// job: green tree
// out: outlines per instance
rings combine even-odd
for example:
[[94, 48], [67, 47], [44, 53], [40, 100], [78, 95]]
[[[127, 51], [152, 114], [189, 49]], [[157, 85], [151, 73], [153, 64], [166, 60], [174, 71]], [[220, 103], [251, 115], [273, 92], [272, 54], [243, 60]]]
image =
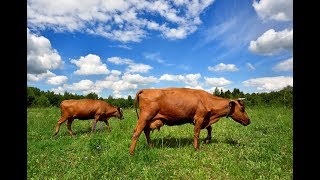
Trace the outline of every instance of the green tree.
[[92, 92], [88, 94], [87, 93], [86, 98], [91, 99], [98, 99], [98, 95], [96, 93]]
[[56, 94], [52, 91], [47, 91], [45, 95], [48, 99], [49, 101], [51, 106], [55, 106], [58, 107], [61, 101], [60, 102], [60, 97], [61, 95]]
[[46, 96], [44, 95], [42, 95], [38, 97], [37, 96], [33, 105], [33, 106], [38, 107], [48, 107], [50, 106], [50, 102]]
[[216, 87], [214, 91], [213, 95], [218, 96], [220, 96], [220, 92], [218, 88]]
[[27, 107], [31, 106], [34, 102], [36, 98], [35, 92], [34, 92], [32, 87], [27, 87]]

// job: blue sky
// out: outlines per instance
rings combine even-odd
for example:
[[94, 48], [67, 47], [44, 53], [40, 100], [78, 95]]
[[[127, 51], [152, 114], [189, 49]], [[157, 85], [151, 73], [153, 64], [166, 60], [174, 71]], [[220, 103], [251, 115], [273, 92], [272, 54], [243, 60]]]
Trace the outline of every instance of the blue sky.
[[67, 0], [27, 0], [27, 85], [36, 87], [44, 91], [50, 90], [59, 93], [69, 92], [86, 95], [92, 91], [105, 98], [110, 95], [114, 97], [125, 97], [134, 95], [141, 88], [187, 87], [202, 89], [212, 93], [216, 87], [225, 91], [237, 88], [246, 93], [277, 91], [288, 85], [293, 86], [293, 37], [292, 0], [262, 0], [258, 1], [246, 0], [174, 0], [169, 1], [159, 0], [148, 1], [134, 0]]

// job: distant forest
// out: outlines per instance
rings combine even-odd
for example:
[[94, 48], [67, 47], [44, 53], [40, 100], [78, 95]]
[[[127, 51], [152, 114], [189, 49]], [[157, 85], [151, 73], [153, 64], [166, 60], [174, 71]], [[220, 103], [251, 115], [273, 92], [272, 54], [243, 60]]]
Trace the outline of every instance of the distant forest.
[[[91, 99], [98, 99], [103, 100], [113, 105], [124, 108], [132, 108], [133, 106], [134, 97], [129, 96], [126, 98], [114, 98], [110, 95], [106, 98], [99, 97], [96, 93], [90, 93], [86, 95], [81, 95], [73, 94], [68, 92], [64, 92], [64, 94], [56, 94], [52, 91], [42, 91], [38, 88], [34, 87], [27, 87], [27, 107], [59, 107], [61, 102], [62, 101], [68, 99], [82, 99], [86, 98]], [[224, 91], [217, 88], [214, 89], [213, 95], [231, 99], [242, 97], [246, 98], [245, 102], [247, 107], [256, 106], [285, 106], [291, 108], [293, 107], [293, 86], [287, 86], [281, 90], [273, 92], [265, 93], [244, 93], [238, 89], [234, 87], [233, 91], [228, 90], [224, 92]]]

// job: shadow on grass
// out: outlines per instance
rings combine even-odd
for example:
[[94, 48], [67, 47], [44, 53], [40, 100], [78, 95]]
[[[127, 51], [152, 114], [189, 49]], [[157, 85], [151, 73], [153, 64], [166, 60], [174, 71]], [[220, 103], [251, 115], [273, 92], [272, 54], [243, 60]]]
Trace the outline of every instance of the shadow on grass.
[[[185, 137], [181, 138], [169, 137], [166, 137], [162, 138], [157, 138], [151, 139], [151, 141], [152, 147], [159, 148], [167, 147], [172, 148], [182, 147], [189, 146], [193, 146], [193, 138], [187, 138]], [[202, 144], [207, 144], [216, 143], [214, 144], [223, 143], [228, 144], [232, 146], [241, 146], [244, 144], [239, 143], [239, 141], [231, 138], [227, 138], [223, 140], [213, 139], [212, 138], [209, 142], [205, 142], [205, 139], [203, 138], [201, 139], [199, 139], [199, 143]]]
[[[91, 127], [87, 127], [89, 128], [82, 129], [78, 129], [76, 130], [72, 129], [72, 130], [74, 134], [74, 136], [83, 135], [87, 135], [103, 132], [111, 132], [111, 130], [107, 130], [106, 128], [95, 128], [97, 129], [93, 132], [91, 132]], [[67, 131], [63, 132], [59, 132], [56, 137], [55, 135], [54, 137], [54, 135], [51, 137], [56, 138], [59, 136], [63, 137], [70, 136], [69, 132]]]

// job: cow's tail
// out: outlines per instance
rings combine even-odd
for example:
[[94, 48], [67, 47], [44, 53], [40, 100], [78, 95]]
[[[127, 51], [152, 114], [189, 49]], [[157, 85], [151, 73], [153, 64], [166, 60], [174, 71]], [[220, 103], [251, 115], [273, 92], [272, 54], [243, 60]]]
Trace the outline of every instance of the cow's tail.
[[143, 91], [144, 90], [139, 90], [136, 94], [134, 101], [134, 108], [136, 112], [136, 114], [139, 120], [139, 115], [137, 110], [139, 103], [139, 96]]

